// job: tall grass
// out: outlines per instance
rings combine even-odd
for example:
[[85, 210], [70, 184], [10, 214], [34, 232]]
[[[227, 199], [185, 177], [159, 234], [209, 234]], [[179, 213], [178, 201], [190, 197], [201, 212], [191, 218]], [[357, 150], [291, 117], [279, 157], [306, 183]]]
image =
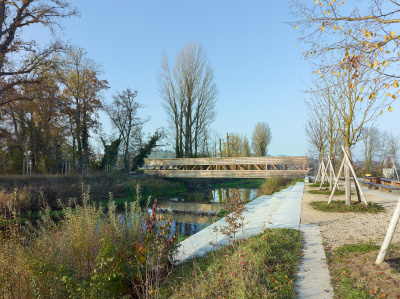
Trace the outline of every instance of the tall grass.
[[271, 178], [267, 178], [263, 184], [262, 184], [258, 190], [258, 195], [271, 195], [281, 190], [298, 181], [299, 180], [284, 179], [286, 178], [278, 177], [273, 177]]
[[140, 206], [140, 189], [136, 190], [137, 197], [135, 202], [125, 204], [125, 211], [122, 216], [116, 213], [116, 207], [111, 196], [107, 211], [90, 201], [89, 188], [85, 188], [79, 205], [71, 203], [63, 207], [63, 218], [56, 221], [51, 218], [49, 205], [42, 211], [40, 221], [35, 225], [29, 222], [22, 225], [17, 221], [18, 198], [1, 210], [0, 219], [4, 224], [0, 233], [0, 294], [5, 298], [109, 298], [126, 296], [133, 297], [148, 297], [165, 280], [172, 262], [172, 257], [176, 248], [172, 234], [171, 221], [157, 222], [155, 215], [156, 206], [154, 206], [150, 222], [145, 222], [146, 216]]

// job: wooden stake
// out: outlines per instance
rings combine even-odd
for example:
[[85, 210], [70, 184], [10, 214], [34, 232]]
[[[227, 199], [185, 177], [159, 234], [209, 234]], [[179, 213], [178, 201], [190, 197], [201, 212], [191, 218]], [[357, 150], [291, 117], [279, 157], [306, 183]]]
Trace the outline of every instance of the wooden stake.
[[321, 166], [321, 160], [318, 162], [320, 162], [319, 165], [319, 167], [316, 178], [315, 177], [315, 181], [316, 183], [320, 174]]
[[329, 199], [328, 204], [330, 203], [333, 197], [334, 192], [338, 184], [338, 181], [341, 175], [341, 173], [343, 169], [345, 161], [345, 159], [343, 159], [342, 163], [339, 170], [338, 175], [335, 181], [334, 188], [333, 187], [332, 192]]
[[394, 233], [400, 217], [400, 197], [396, 207], [393, 215], [390, 222], [386, 235], [384, 240], [377, 258], [375, 264], [379, 265], [383, 262], [387, 254], [388, 249], [392, 240]]
[[[336, 177], [333, 165], [331, 160], [329, 156], [329, 161], [332, 172], [335, 180], [336, 180]], [[337, 184], [337, 188], [339, 191], [339, 187]]]

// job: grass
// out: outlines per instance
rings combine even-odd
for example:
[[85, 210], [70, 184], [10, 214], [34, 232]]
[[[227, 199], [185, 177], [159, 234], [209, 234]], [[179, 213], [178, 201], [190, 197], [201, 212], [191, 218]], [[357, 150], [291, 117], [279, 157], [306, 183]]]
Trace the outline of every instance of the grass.
[[[318, 188], [320, 187], [320, 183], [313, 183], [315, 184], [310, 184], [307, 186], [315, 188], [318, 187]], [[322, 187], [328, 187], [330, 186], [329, 183], [326, 183], [322, 184]]]
[[161, 292], [163, 298], [286, 298], [294, 298], [294, 284], [296, 268], [299, 261], [302, 243], [301, 234], [298, 230], [288, 229], [267, 230], [261, 234], [225, 247], [217, 251], [210, 253], [203, 257], [188, 261], [176, 266], [172, 274], [166, 282]]
[[376, 245], [370, 243], [366, 243], [364, 244], [345, 244], [338, 248], [335, 252], [337, 254], [356, 253], [363, 253], [372, 252], [376, 250], [379, 250], [380, 247]]
[[346, 205], [344, 201], [333, 201], [329, 204], [325, 201], [316, 201], [309, 203], [314, 209], [326, 212], [339, 212], [343, 213], [347, 212], [368, 213], [374, 213], [383, 212], [384, 208], [377, 204], [369, 202], [367, 206], [360, 202], [354, 202], [350, 205]]
[[[363, 244], [345, 244], [332, 251], [325, 249], [328, 261], [336, 298], [395, 298], [387, 294], [391, 292], [393, 296], [393, 291], [398, 298], [397, 276], [381, 278], [379, 277], [384, 274], [380, 268], [374, 265], [372, 260], [376, 258], [376, 255], [380, 247], [371, 243], [365, 243]], [[390, 284], [382, 284], [382, 278], [390, 282]], [[389, 246], [393, 250], [397, 250], [400, 248], [395, 246]], [[390, 273], [397, 275], [397, 271], [393, 270]]]
[[[318, 194], [327, 195], [331, 195], [331, 191], [330, 191], [326, 189], [323, 189], [319, 190], [309, 190], [308, 192], [311, 194]], [[345, 191], [343, 190], [338, 190], [336, 189], [334, 193], [335, 196], [344, 195], [345, 193]]]
[[258, 196], [265, 195], [271, 195], [291, 185], [293, 185], [302, 180], [296, 180], [286, 179], [279, 177], [272, 177], [274, 178], [269, 178], [265, 179], [263, 184], [260, 187], [258, 191]]
[[355, 287], [357, 280], [351, 277], [352, 272], [346, 267], [342, 267], [341, 269], [332, 272], [335, 281], [339, 282], [338, 286], [335, 290], [335, 295], [338, 298], [358, 299], [377, 298], [372, 295], [366, 290], [360, 287]]
[[240, 189], [241, 188], [256, 189], [260, 188], [260, 186], [266, 181], [263, 179], [242, 179], [238, 180], [233, 180], [228, 182], [224, 182], [211, 185], [211, 188], [236, 188]]

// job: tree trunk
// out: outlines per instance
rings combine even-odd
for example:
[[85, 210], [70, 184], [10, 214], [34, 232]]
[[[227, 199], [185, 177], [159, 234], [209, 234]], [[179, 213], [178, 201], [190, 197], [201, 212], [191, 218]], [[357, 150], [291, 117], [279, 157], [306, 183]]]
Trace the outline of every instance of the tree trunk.
[[328, 168], [330, 169], [329, 180], [329, 191], [332, 191], [333, 185], [333, 171], [332, 167]]
[[[347, 205], [351, 205], [351, 186], [350, 173], [350, 169], [348, 163], [345, 162], [344, 166], [345, 184], [345, 204]], [[348, 154], [350, 154], [350, 149], [348, 145], [346, 145], [345, 148], [347, 154], [349, 158], [352, 157]], [[344, 159], [346, 159], [345, 156]], [[351, 160], [350, 161], [351, 163]]]

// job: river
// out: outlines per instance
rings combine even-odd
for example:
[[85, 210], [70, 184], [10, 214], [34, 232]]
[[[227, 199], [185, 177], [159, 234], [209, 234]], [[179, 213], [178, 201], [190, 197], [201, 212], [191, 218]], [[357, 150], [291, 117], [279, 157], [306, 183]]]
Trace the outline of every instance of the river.
[[[217, 213], [222, 209], [226, 209], [230, 199], [236, 196], [240, 196], [241, 201], [245, 202], [257, 198], [257, 189], [216, 188], [201, 188], [197, 189], [194, 189], [189, 192], [180, 194], [172, 197], [158, 197], [158, 217], [164, 216], [165, 217], [172, 212], [172, 225], [175, 232], [183, 236], [189, 236], [196, 233], [213, 222], [217, 217]], [[152, 211], [149, 208], [149, 213]]]

